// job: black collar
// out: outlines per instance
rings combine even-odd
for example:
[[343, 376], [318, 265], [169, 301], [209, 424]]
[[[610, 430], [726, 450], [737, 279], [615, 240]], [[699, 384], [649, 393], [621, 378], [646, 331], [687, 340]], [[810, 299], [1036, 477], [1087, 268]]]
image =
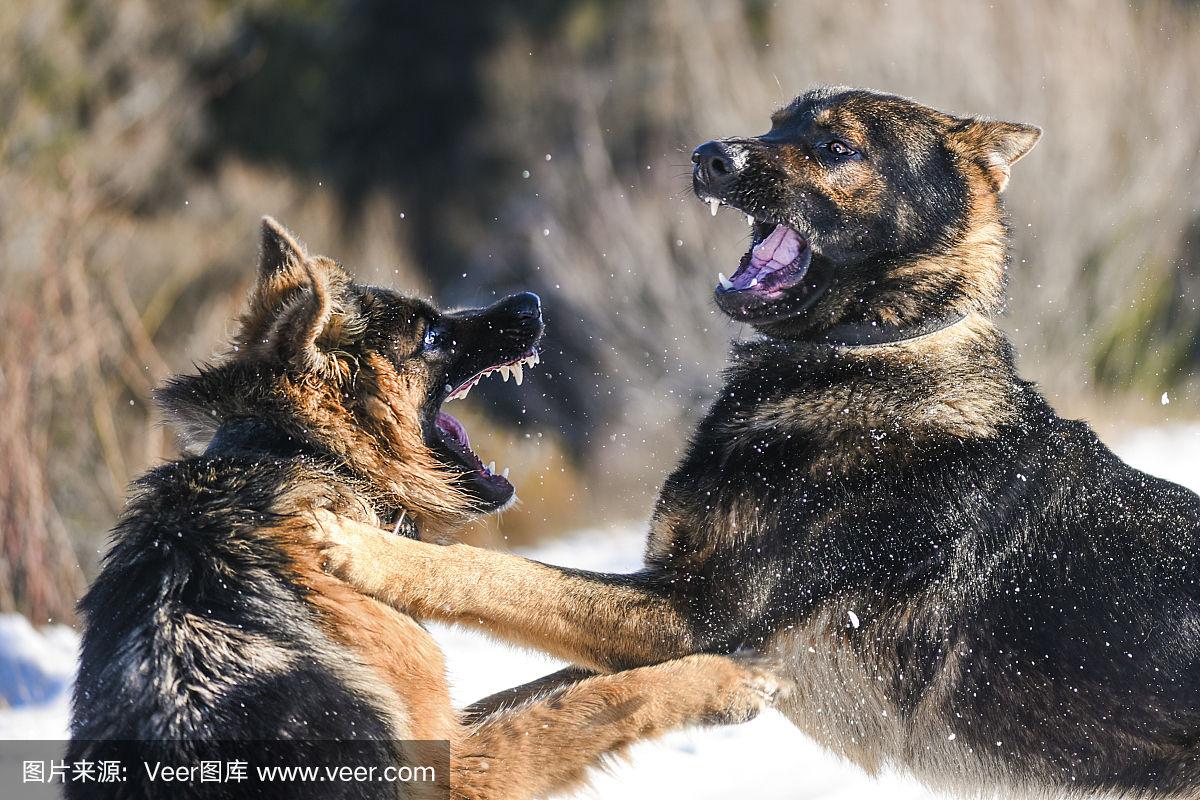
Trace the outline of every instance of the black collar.
[[[227, 420], [217, 430], [203, 454], [209, 457], [234, 453], [251, 454], [280, 458], [290, 458], [318, 455], [319, 451], [307, 443], [288, 433], [277, 425], [265, 419], [244, 417]], [[402, 509], [388, 525], [395, 534], [419, 540], [419, 533], [413, 516]]]
[[890, 324], [864, 323], [839, 325], [821, 334], [812, 341], [843, 348], [855, 348], [902, 343], [924, 337], [953, 326], [966, 319], [967, 314], [957, 313], [931, 318], [914, 325], [905, 326]]

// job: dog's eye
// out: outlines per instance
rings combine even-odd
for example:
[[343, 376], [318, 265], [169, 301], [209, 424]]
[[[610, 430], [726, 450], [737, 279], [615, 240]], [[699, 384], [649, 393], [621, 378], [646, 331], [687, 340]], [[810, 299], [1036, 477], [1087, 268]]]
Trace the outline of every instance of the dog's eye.
[[426, 329], [423, 340], [423, 348], [426, 350], [434, 350], [442, 347], [445, 337], [443, 330], [435, 326], [431, 326]]
[[841, 158], [845, 158], [857, 156], [858, 152], [844, 143], [838, 140], [834, 140], [826, 144], [826, 149], [835, 156]]

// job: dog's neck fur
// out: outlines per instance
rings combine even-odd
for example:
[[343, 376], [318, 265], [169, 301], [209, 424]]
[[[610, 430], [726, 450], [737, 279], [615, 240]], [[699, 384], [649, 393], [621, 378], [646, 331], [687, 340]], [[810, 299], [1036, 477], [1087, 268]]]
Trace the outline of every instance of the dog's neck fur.
[[886, 277], [870, 295], [867, 318], [880, 324], [915, 325], [930, 317], [979, 314], [988, 315], [997, 313], [1003, 307], [1008, 259], [1008, 230], [999, 196], [978, 189], [979, 194], [972, 197], [965, 226], [942, 248], [934, 252], [904, 259], [890, 266]]
[[905, 430], [920, 439], [949, 435], [960, 438], [987, 437], [1012, 417], [1015, 374], [1010, 346], [1004, 336], [987, 317], [975, 314], [957, 324], [916, 339], [889, 344], [849, 348], [801, 341], [793, 342], [764, 337], [735, 345], [726, 395], [753, 412], [745, 420], [748, 433], [771, 424], [825, 443], [849, 434]]
[[[297, 386], [283, 373], [266, 379], [260, 372], [270, 370], [266, 365], [234, 363], [202, 370], [198, 375], [175, 377], [155, 394], [161, 409], [178, 430], [186, 450], [197, 452], [219, 444], [223, 434], [240, 447], [275, 457], [313, 456], [343, 475], [364, 503], [375, 509], [378, 518], [362, 521], [389, 527], [394, 523], [393, 512], [405, 509], [405, 521], [431, 536], [446, 535], [471, 518], [471, 504], [452, 488], [452, 477], [429, 453], [411, 452], [402, 458], [390, 455], [380, 444], [385, 432], [373, 432], [363, 425], [394, 425], [401, 411], [355, 414], [343, 408], [319, 386]], [[260, 432], [263, 438], [250, 446], [247, 437], [257, 437]], [[287, 454], [274, 450], [287, 447]]]
[[249, 453], [284, 458], [290, 458], [304, 455], [319, 456], [319, 452], [308, 443], [293, 436], [265, 417], [249, 417], [231, 418], [223, 422], [214, 432], [204, 452], [205, 456], [216, 456], [231, 453]]
[[[749, 444], [760, 441], [768, 429], [775, 440], [788, 435], [816, 444], [821, 470], [838, 463], [862, 464], [865, 451], [879, 451], [881, 439], [895, 458], [897, 449], [943, 439], [965, 440], [991, 437], [1016, 418], [1016, 405], [1023, 386], [1017, 378], [1011, 345], [990, 317], [1002, 304], [1007, 250], [1006, 228], [998, 197], [991, 193], [972, 198], [971, 223], [944, 252], [906, 262], [871, 294], [870, 313], [857, 322], [911, 330], [931, 320], [961, 319], [919, 337], [865, 346], [841, 346], [813, 338], [761, 337], [735, 345], [726, 388], [716, 408], [724, 430]], [[846, 447], [854, 452], [851, 458], [838, 457]], [[932, 307], [930, 298], [941, 298], [941, 305]]]

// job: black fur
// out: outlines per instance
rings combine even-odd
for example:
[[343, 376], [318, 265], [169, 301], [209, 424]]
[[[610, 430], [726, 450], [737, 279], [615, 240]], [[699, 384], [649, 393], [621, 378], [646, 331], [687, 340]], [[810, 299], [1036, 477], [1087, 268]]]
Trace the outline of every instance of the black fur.
[[[902, 99], [868, 92], [823, 90], [804, 95], [777, 116], [771, 133], [741, 145], [749, 151], [722, 190], [728, 203], [802, 229], [832, 274], [830, 300], [780, 325], [775, 318], [752, 319], [767, 336], [736, 346], [724, 389], [662, 492], [651, 563], [675, 587], [668, 593], [690, 621], [693, 646], [724, 651], [748, 645], [778, 652], [792, 664], [800, 690], [785, 712], [823, 741], [868, 766], [902, 762], [931, 782], [970, 791], [1075, 791], [1158, 796], [1200, 794], [1200, 498], [1188, 490], [1134, 470], [1114, 456], [1082, 422], [1060, 420], [1031, 385], [1017, 378], [1010, 346], [983, 318], [900, 348], [835, 348], [816, 343], [831, 324], [848, 320], [917, 322], [935, 311], [993, 311], [1001, 301], [990, 275], [1004, 265], [970, 250], [968, 234], [1004, 231], [994, 176], [979, 167], [1004, 141], [976, 140], [973, 124]], [[887, 185], [870, 207], [836, 208], [823, 188], [838, 167], [825, 164], [803, 171], [780, 169], [780, 146], [819, 159], [816, 146], [831, 134], [813, 119], [822, 108], [853, 128], [873, 174]], [[898, 265], [947, 258], [961, 268], [945, 279], [933, 268], [906, 282], [892, 277]], [[877, 697], [839, 697], [871, 685]], [[1012, 126], [1002, 136], [1031, 136], [1028, 126]]]
[[[673, 549], [654, 561], [663, 576], [679, 577], [674, 566], [706, 552], [701, 570], [687, 569], [687, 592], [671, 594], [691, 621], [694, 646], [723, 652], [746, 646], [769, 649], [782, 630], [812, 628], [810, 634], [783, 649], [802, 687], [795, 704], [833, 705], [850, 712], [853, 699], [805, 696], [806, 692], [840, 692], [836, 685], [807, 686], [805, 670], [842, 647], [881, 691], [883, 703], [869, 703], [865, 713], [891, 708], [901, 727], [930, 716], [996, 770], [1022, 784], [1069, 786], [1109, 791], [1187, 791], [1200, 785], [1195, 746], [1200, 727], [1200, 594], [1199, 584], [1200, 498], [1188, 490], [1131, 469], [1104, 447], [1083, 423], [1058, 419], [1027, 383], [1016, 384], [1016, 420], [987, 438], [913, 440], [902, 430], [879, 430], [880, 451], [869, 467], [814, 475], [814, 464], [828, 464], [826, 443], [764, 431], [731, 448], [727, 421], [742, 408], [739, 398], [785, 393], [790, 379], [775, 347], [771, 364], [731, 370], [732, 386], [700, 429], [684, 461], [664, 487], [661, 510], [679, 521]], [[882, 745], [884, 759], [923, 761], [918, 738], [894, 751]], [[975, 776], [948, 775], [938, 766], [934, 781], [968, 784]], [[846, 736], [848, 731], [832, 724], [819, 738]], [[815, 383], [835, 378], [826, 371], [810, 377]], [[820, 724], [798, 709], [806, 727]], [[907, 451], [902, 461], [885, 451]]]
[[[341, 681], [337, 667], [348, 655], [321, 634], [318, 619], [292, 576], [290, 559], [259, 531], [276, 520], [284, 489], [333, 481], [334, 473], [310, 457], [283, 459], [257, 451], [182, 459], [150, 471], [138, 481], [99, 575], [79, 607], [87, 622], [75, 687], [69, 762], [102, 759], [120, 741], [139, 763], [126, 763], [132, 785], [67, 783], [67, 798], [132, 797], [243, 797], [251, 790], [239, 784], [192, 786], [141, 784], [141, 761], [191, 766], [220, 755], [220, 742], [296, 741], [291, 763], [307, 765], [354, 763], [347, 753], [321, 744], [328, 740], [361, 739], [363, 763], [398, 763], [391, 732], [377, 708]], [[378, 785], [296, 783], [288, 787], [289, 797], [388, 797]], [[250, 744], [224, 752], [227, 758], [263, 755]]]

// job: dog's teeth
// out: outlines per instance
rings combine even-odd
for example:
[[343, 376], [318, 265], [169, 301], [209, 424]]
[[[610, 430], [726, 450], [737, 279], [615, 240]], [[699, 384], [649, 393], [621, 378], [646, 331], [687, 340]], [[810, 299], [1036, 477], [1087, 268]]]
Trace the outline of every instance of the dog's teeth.
[[752, 280], [750, 284], [749, 283], [750, 288], [757, 286], [759, 282], [757, 277], [753, 279]]
[[494, 460], [487, 465], [486, 470], [488, 474], [495, 474], [496, 465]]
[[748, 214], [745, 215], [748, 226], [753, 227], [755, 223], [755, 218]]
[[507, 382], [509, 378], [509, 368], [506, 366], [502, 366], [497, 369], [501, 375], [504, 382]]
[[468, 396], [469, 392], [475, 384], [473, 382], [465, 385], [461, 390], [456, 396], [456, 399], [464, 399]]
[[708, 201], [710, 209], [711, 215], [715, 217], [718, 211], [720, 205], [720, 201], [714, 198]]
[[503, 471], [502, 473], [502, 477], [506, 480], [508, 479], [510, 472], [510, 468], [506, 467]]
[[523, 369], [520, 362], [512, 367], [513, 374], [515, 383], [519, 386], [523, 383]]
[[733, 288], [733, 285], [731, 281], [727, 279], [723, 272], [718, 272], [718, 278], [719, 284], [723, 289], [727, 290]]

